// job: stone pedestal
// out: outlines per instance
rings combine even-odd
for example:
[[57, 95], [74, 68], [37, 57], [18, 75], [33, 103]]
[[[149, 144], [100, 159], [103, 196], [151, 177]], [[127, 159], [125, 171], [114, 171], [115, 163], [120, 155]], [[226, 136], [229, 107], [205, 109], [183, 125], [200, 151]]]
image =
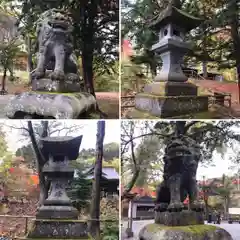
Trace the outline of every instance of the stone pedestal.
[[[203, 111], [203, 112], [208, 110], [208, 96], [198, 96], [197, 90], [197, 86], [187, 82], [188, 78], [184, 74], [182, 70], [183, 57], [191, 48], [191, 44], [185, 41], [185, 37], [186, 33], [200, 24], [203, 20], [190, 16], [179, 9], [171, 2], [150, 25], [149, 27], [158, 33], [159, 37], [158, 41], [150, 49], [160, 56], [162, 60], [162, 68], [155, 78], [153, 83], [146, 86], [145, 85], [144, 92], [136, 95], [135, 104], [135, 110], [143, 111], [142, 118], [144, 118], [144, 112], [152, 116], [152, 118], [156, 117], [163, 118], [170, 118], [175, 116], [179, 116], [190, 113], [197, 113]], [[127, 113], [127, 118], [131, 118], [130, 116], [135, 114]]]
[[147, 84], [144, 88], [144, 93], [152, 95], [165, 96], [197, 96], [198, 88], [197, 86], [191, 83], [187, 82], [153, 82], [155, 83]]
[[188, 210], [184, 210], [180, 212], [167, 212], [169, 211], [163, 212], [155, 212], [155, 223], [160, 224], [162, 224], [166, 226], [180, 226], [195, 225], [204, 224], [204, 216], [203, 212], [199, 212]]
[[90, 94], [85, 92], [68, 94], [63, 94], [36, 92], [24, 92], [14, 96], [7, 105], [5, 109], [6, 114], [8, 118], [15, 119], [31, 118], [36, 119], [46, 119], [50, 118], [55, 119], [77, 119], [86, 118], [91, 112], [95, 111], [96, 107], [96, 99]]
[[206, 96], [188, 96], [184, 95], [180, 96], [165, 96], [153, 95], [146, 93], [140, 93], [136, 95], [135, 102], [135, 106], [137, 110], [148, 112], [150, 114], [154, 116], [162, 118], [166, 118], [170, 117], [177, 116], [189, 113], [195, 113], [208, 110], [208, 97]]
[[77, 221], [55, 220], [36, 220], [33, 225], [28, 235], [27, 239], [35, 238], [37, 239], [41, 238], [58, 239], [89, 239], [88, 237], [88, 233], [87, 229], [88, 227], [86, 222]]
[[144, 227], [141, 230], [139, 234], [139, 239], [142, 240], [197, 240], [233, 240], [233, 239], [229, 233], [225, 230], [221, 228], [215, 226], [207, 225], [202, 224], [202, 225], [181, 226], [171, 227], [165, 226], [158, 224], [149, 224]]
[[50, 137], [41, 139], [42, 145], [41, 150], [45, 160], [49, 160], [44, 164], [43, 171], [44, 176], [50, 181], [50, 192], [48, 198], [44, 201], [43, 205], [39, 208], [32, 228], [27, 235], [27, 239], [36, 238], [68, 239], [88, 239], [87, 222], [78, 220], [78, 210], [72, 206], [70, 198], [67, 195], [66, 188], [69, 182], [74, 177], [74, 169], [68, 164], [72, 160], [77, 160], [80, 145], [82, 140], [82, 136], [77, 137]]
[[41, 79], [34, 79], [32, 82], [32, 90], [35, 91], [44, 91], [62, 93], [73, 93], [80, 92], [84, 90], [84, 88], [81, 82], [79, 81], [71, 81], [67, 79], [63, 81], [53, 80], [52, 80], [49, 78], [43, 78]]

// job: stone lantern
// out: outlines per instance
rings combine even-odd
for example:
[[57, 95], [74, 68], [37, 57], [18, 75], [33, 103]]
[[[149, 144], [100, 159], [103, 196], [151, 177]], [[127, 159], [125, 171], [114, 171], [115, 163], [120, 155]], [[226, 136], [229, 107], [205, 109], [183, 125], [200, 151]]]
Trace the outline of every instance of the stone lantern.
[[191, 30], [191, 29], [195, 28], [200, 24], [202, 20], [193, 17], [176, 8], [175, 6], [169, 5], [164, 12], [162, 12], [154, 22], [149, 26], [153, 29], [159, 33], [159, 41], [152, 46], [152, 50], [159, 54], [163, 62], [163, 65], [160, 73], [156, 76], [155, 81], [158, 82], [164, 81], [175, 82], [186, 82], [187, 78], [182, 71], [181, 67], [181, 63], [185, 54], [191, 49], [191, 45], [185, 42], [185, 34]]
[[208, 110], [208, 96], [198, 96], [197, 86], [187, 81], [189, 79], [184, 74], [181, 67], [184, 55], [191, 49], [191, 45], [185, 41], [185, 37], [186, 33], [200, 25], [202, 20], [189, 15], [178, 8], [176, 4], [169, 4], [167, 8], [162, 11], [155, 20], [151, 23], [149, 27], [159, 34], [158, 42], [152, 46], [152, 50], [161, 57], [163, 64], [160, 72], [151, 84], [147, 84], [144, 88], [144, 92], [136, 95], [135, 102], [135, 110], [131, 113], [127, 114], [129, 118], [139, 118], [143, 118], [160, 117], [165, 118], [184, 115], [190, 113], [195, 113]]
[[28, 235], [28, 238], [70, 238], [87, 239], [88, 234], [87, 231], [87, 223], [83, 221], [78, 221], [78, 210], [72, 206], [70, 198], [67, 196], [66, 189], [69, 181], [73, 179], [74, 173], [74, 168], [69, 163], [73, 160], [77, 159], [82, 139], [82, 135], [78, 137], [53, 137], [43, 138], [41, 142], [42, 144], [41, 151], [46, 161], [43, 168], [43, 174], [50, 182], [50, 191], [48, 197], [43, 204], [38, 210], [35, 221], [31, 230]]

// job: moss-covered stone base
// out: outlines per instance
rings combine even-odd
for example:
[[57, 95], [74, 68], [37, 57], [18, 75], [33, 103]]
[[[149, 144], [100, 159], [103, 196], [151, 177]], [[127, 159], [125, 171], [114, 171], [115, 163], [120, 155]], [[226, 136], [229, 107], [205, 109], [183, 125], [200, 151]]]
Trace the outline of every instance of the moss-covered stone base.
[[[166, 117], [169, 119], [218, 119], [222, 118], [222, 115], [215, 111], [213, 111], [209, 110], [211, 111], [207, 111], [196, 113], [190, 113], [188, 114], [175, 116], [171, 117]], [[126, 118], [131, 119], [160, 119], [164, 117], [158, 117], [153, 115], [146, 111], [141, 111], [137, 109], [132, 109], [134, 110], [130, 110], [126, 115]]]
[[187, 96], [165, 96], [153, 95], [145, 93], [140, 93], [136, 95], [135, 100], [135, 108], [139, 110], [148, 112], [152, 115], [163, 118], [167, 118], [182, 115], [180, 114], [196, 113], [204, 111], [208, 111], [208, 96], [195, 96], [191, 95]]
[[43, 220], [35, 220], [32, 227], [27, 236], [28, 239], [33, 239], [38, 238], [45, 239], [49, 238], [56, 239], [91, 239], [87, 229], [88, 229], [87, 222], [74, 220], [47, 220], [41, 219]]
[[163, 212], [155, 212], [155, 223], [160, 224], [162, 224], [166, 226], [180, 226], [195, 225], [204, 224], [204, 216], [203, 212], [199, 212], [188, 210], [184, 210], [180, 212], [167, 212], [169, 211]]
[[5, 109], [6, 114], [8, 118], [17, 119], [29, 118], [38, 119], [50, 119], [48, 118], [57, 119], [77, 119], [86, 118], [90, 113], [95, 111], [96, 107], [96, 99], [90, 94], [85, 92], [75, 93], [60, 93], [38, 92], [24, 92], [14, 96], [7, 105]]
[[194, 225], [186, 226], [168, 227], [163, 225], [155, 224], [148, 224], [150, 225], [146, 225], [140, 232], [139, 235], [139, 239], [142, 240], [233, 240], [230, 234], [225, 230], [221, 228], [215, 226], [207, 225]]
[[[24, 238], [18, 238], [18, 240], [40, 240], [38, 239], [44, 240], [48, 240], [52, 238], [30, 238], [26, 237]], [[94, 240], [94, 238], [93, 238], [90, 236], [86, 238], [81, 238], [69, 239], [68, 237], [68, 240]], [[66, 240], [66, 238], [54, 238], [54, 240]]]
[[144, 88], [144, 93], [153, 94], [153, 95], [170, 96], [191, 95], [191, 96], [195, 95], [196, 96], [198, 92], [198, 87], [195, 85], [191, 83], [187, 82], [152, 82], [154, 83], [147, 84]]

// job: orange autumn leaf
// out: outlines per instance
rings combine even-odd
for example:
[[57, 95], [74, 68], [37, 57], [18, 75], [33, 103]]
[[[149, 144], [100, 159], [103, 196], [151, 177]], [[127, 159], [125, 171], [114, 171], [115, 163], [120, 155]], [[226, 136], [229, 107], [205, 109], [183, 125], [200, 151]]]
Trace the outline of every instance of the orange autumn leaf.
[[30, 178], [31, 184], [36, 185], [40, 184], [39, 183], [39, 179], [38, 175], [31, 175]]
[[129, 40], [123, 40], [122, 47], [122, 58], [126, 60], [130, 58], [133, 54], [133, 50], [131, 44]]

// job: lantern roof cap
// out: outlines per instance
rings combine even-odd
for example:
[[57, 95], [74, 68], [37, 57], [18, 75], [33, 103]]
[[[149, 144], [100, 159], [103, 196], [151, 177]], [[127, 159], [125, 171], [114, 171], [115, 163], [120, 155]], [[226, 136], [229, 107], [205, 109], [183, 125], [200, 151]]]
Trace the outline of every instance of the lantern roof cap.
[[61, 137], [49, 137], [43, 138], [41, 139], [42, 147], [42, 151], [46, 159], [49, 155], [56, 156], [66, 156], [70, 159], [68, 160], [76, 160], [79, 154], [79, 149], [82, 141], [82, 137], [84, 136], [80, 135], [82, 136], [74, 137], [67, 136]]
[[149, 27], [155, 30], [159, 30], [162, 27], [169, 23], [175, 24], [176, 25], [187, 31], [189, 31], [195, 28], [200, 25], [203, 21], [203, 19], [198, 18], [191, 15], [181, 10], [172, 4], [169, 4], [166, 9], [165, 9], [158, 14], [158, 15], [154, 17], [149, 25]]

